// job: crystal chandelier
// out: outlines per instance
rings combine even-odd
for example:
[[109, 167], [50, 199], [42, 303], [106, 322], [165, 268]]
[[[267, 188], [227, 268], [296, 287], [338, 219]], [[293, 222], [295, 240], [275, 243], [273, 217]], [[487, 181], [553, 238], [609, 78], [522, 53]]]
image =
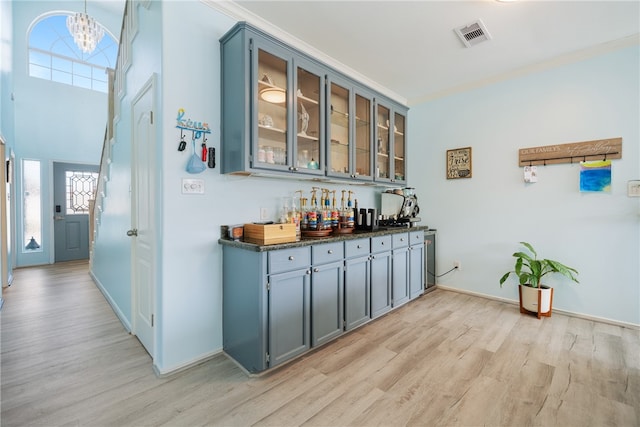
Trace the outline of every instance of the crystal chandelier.
[[104, 29], [94, 18], [89, 16], [86, 11], [86, 0], [85, 1], [85, 9], [84, 13], [78, 12], [67, 18], [67, 27], [79, 49], [85, 53], [90, 53], [94, 51], [97, 45], [104, 36]]

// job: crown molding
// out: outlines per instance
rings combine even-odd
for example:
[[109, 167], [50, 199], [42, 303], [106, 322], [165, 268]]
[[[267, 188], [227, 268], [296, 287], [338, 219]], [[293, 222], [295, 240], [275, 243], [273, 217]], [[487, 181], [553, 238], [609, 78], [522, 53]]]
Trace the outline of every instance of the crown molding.
[[344, 74], [373, 89], [393, 100], [403, 105], [407, 105], [407, 99], [374, 81], [368, 77], [356, 71], [316, 48], [290, 34], [278, 27], [244, 8], [233, 1], [227, 0], [218, 1], [214, 0], [200, 0], [200, 2], [220, 12], [237, 21], [244, 21], [277, 38], [289, 45], [308, 54], [318, 60]]
[[640, 45], [640, 32], [632, 35], [606, 43], [601, 44], [554, 58], [549, 60], [533, 64], [500, 74], [484, 79], [470, 82], [426, 95], [408, 100], [408, 106], [414, 106], [437, 99], [472, 90], [504, 81], [540, 72], [585, 60], [608, 53], [636, 45]]

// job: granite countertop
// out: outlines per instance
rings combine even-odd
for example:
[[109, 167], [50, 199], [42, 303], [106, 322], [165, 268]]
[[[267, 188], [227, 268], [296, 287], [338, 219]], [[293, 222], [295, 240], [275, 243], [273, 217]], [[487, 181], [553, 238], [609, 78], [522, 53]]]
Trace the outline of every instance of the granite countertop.
[[299, 247], [322, 243], [327, 243], [380, 236], [396, 234], [404, 232], [421, 231], [425, 231], [425, 234], [433, 234], [437, 231], [426, 226], [416, 226], [409, 228], [399, 227], [385, 228], [381, 228], [375, 231], [357, 230], [350, 234], [332, 235], [327, 237], [315, 238], [309, 238], [303, 237], [301, 241], [279, 244], [261, 245], [240, 241], [236, 241], [226, 238], [222, 238], [218, 240], [218, 244], [236, 247], [252, 251], [260, 252]]

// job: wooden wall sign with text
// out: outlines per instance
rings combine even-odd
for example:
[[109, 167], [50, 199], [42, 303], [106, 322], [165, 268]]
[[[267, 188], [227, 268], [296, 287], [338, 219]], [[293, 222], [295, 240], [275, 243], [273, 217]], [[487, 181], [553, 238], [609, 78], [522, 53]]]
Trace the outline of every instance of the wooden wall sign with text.
[[447, 150], [446, 169], [447, 179], [470, 178], [472, 177], [472, 147], [466, 147], [451, 150]]
[[622, 137], [608, 139], [588, 141], [573, 143], [535, 147], [519, 149], [519, 166], [544, 165], [566, 163], [578, 163], [582, 161], [589, 161], [609, 159], [622, 159]]

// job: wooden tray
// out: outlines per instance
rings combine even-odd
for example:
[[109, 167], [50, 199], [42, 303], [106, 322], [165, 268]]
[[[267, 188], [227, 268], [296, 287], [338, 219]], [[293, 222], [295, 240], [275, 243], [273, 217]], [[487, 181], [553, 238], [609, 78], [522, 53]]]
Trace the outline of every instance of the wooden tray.
[[354, 232], [355, 228], [355, 227], [347, 227], [343, 228], [337, 228], [333, 230], [333, 234], [339, 235], [342, 234], [350, 234]]
[[303, 237], [326, 237], [330, 235], [334, 231], [330, 229], [326, 230], [316, 230], [318, 231], [310, 230], [305, 230], [301, 232]]

